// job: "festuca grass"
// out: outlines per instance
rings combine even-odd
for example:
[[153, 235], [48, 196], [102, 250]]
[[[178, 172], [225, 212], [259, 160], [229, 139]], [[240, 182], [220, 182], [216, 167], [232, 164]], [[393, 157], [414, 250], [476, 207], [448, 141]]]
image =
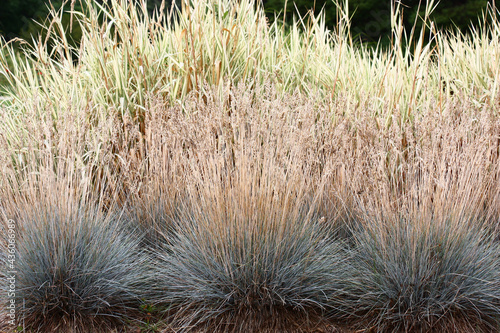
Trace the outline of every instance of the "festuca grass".
[[124, 324], [138, 312], [145, 289], [147, 256], [138, 246], [140, 236], [131, 232], [125, 233], [118, 216], [104, 217], [86, 207], [76, 207], [70, 212], [61, 211], [59, 207], [34, 207], [14, 218], [20, 226], [16, 241], [16, 273], [15, 284], [16, 324], [35, 331], [56, 331], [87, 332], [91, 330], [108, 330]]

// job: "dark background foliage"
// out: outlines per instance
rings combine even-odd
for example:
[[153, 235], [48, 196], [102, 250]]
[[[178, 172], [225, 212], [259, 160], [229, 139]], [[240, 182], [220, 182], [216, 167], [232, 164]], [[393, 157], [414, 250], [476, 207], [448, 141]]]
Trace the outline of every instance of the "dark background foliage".
[[[7, 39], [19, 37], [29, 40], [31, 35], [35, 35], [42, 29], [34, 21], [42, 22], [47, 18], [49, 0], [3, 0], [0, 6], [0, 33]], [[349, 0], [350, 14], [352, 18], [351, 31], [354, 37], [359, 38], [366, 42], [371, 42], [375, 43], [380, 39], [384, 45], [390, 38], [390, 6], [391, 0]], [[466, 32], [472, 23], [477, 23], [481, 16], [481, 12], [486, 9], [489, 0], [441, 0], [437, 8], [432, 15], [433, 19], [440, 28], [458, 27], [462, 31]], [[293, 15], [297, 14], [296, 7], [303, 17], [310, 9], [314, 8], [316, 14], [324, 7], [327, 25], [332, 30], [336, 23], [336, 8], [333, 0], [289, 0], [287, 4], [286, 17], [287, 22], [292, 23]], [[406, 28], [411, 28], [417, 15], [419, 0], [402, 0]], [[281, 20], [286, 0], [262, 0], [267, 14], [272, 21], [276, 13], [281, 13]], [[151, 13], [160, 4], [161, 0], [148, 0], [148, 6]], [[52, 0], [51, 5], [59, 9], [63, 0]], [[74, 28], [71, 36], [77, 41], [79, 36], [78, 28]], [[171, 2], [176, 1], [179, 5], [181, 0], [166, 0], [166, 7], [170, 8]], [[69, 23], [69, 14], [65, 19]], [[490, 0], [492, 5], [495, 0]]]
[[[351, 30], [353, 37], [361, 38], [365, 42], [371, 42], [375, 43], [381, 40], [383, 44], [390, 40], [391, 28], [390, 18], [391, 12], [391, 0], [349, 0], [349, 11], [352, 19]], [[477, 24], [481, 17], [481, 13], [487, 8], [488, 0], [441, 0], [432, 15], [433, 20], [439, 28], [449, 28], [456, 27], [462, 31], [467, 32], [471, 24]], [[310, 10], [314, 6], [316, 15], [324, 7], [327, 24], [331, 30], [336, 25], [336, 6], [333, 0], [288, 0], [286, 18], [290, 22], [296, 12], [295, 5], [302, 16]], [[409, 32], [414, 23], [417, 16], [420, 2], [423, 2], [419, 12], [423, 15], [425, 0], [401, 0], [403, 7], [403, 15], [405, 25]], [[285, 0], [263, 0], [266, 11], [270, 17], [274, 16], [273, 12], [283, 11]]]

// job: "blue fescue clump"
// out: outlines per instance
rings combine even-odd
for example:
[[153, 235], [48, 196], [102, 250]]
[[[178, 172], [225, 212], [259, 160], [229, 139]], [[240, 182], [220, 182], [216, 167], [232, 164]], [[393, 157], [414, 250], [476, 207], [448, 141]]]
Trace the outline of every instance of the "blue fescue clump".
[[395, 222], [373, 222], [380, 227], [366, 229], [356, 234], [357, 245], [356, 276], [349, 280], [351, 293], [357, 309], [355, 320], [361, 319], [361, 327], [373, 327], [376, 332], [486, 332], [497, 331], [500, 318], [500, 246], [487, 231], [475, 226], [480, 224], [431, 221], [424, 223], [406, 220]]
[[19, 224], [23, 226], [17, 244], [18, 249], [17, 268], [17, 300], [19, 319], [36, 330], [66, 332], [88, 332], [97, 329], [106, 329], [119, 323], [139, 307], [139, 300], [147, 286], [145, 282], [145, 272], [144, 267], [147, 257], [138, 249], [139, 237], [131, 233], [122, 232], [120, 219], [112, 217], [100, 217], [88, 212], [78, 211], [65, 214], [56, 209], [51, 212], [48, 208], [35, 211], [22, 217]]
[[238, 217], [233, 220], [217, 221], [185, 213], [172, 239], [168, 240], [169, 245], [162, 251], [156, 250], [157, 279], [156, 302], [170, 305], [176, 316], [176, 327], [195, 327], [211, 331], [232, 332], [283, 332], [294, 331], [295, 326], [306, 327], [317, 324], [318, 317], [324, 319], [327, 313], [333, 317], [343, 315], [344, 304], [342, 300], [343, 285], [350, 275], [347, 252], [340, 242], [331, 238], [320, 225], [301, 216], [298, 220], [276, 223], [272, 221]]

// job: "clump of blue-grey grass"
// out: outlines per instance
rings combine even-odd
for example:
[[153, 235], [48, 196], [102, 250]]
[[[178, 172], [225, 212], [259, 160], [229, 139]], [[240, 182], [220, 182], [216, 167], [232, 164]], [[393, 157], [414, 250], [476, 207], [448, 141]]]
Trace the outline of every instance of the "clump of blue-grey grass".
[[[217, 176], [225, 164], [223, 159], [201, 167], [204, 180], [189, 191], [173, 223], [173, 231], [164, 241], [165, 247], [154, 250], [156, 271], [154, 303], [170, 305], [174, 313], [173, 326], [186, 329], [191, 327], [220, 332], [276, 332], [297, 331], [325, 327], [346, 314], [350, 305], [344, 303], [344, 286], [352, 274], [349, 251], [341, 240], [333, 237], [332, 227], [315, 213], [313, 199], [303, 197], [296, 177], [283, 177], [281, 168], [271, 165], [259, 175], [247, 178], [239, 171], [241, 178], [234, 175]], [[241, 164], [240, 168], [246, 173], [252, 173], [253, 166]], [[283, 191], [271, 194], [275, 185], [281, 185]], [[229, 187], [225, 186], [226, 181], [233, 184]]]
[[137, 314], [144, 292], [147, 288], [147, 256], [139, 246], [140, 235], [130, 231], [125, 234], [120, 216], [105, 216], [87, 206], [82, 207], [74, 206], [69, 212], [59, 207], [47, 206], [29, 208], [15, 217], [22, 228], [16, 243], [16, 324], [30, 331], [84, 332], [110, 330], [123, 325]]
[[356, 234], [356, 254], [354, 262], [356, 275], [349, 279], [351, 295], [357, 307], [352, 318], [360, 319], [358, 327], [372, 327], [375, 332], [493, 332], [499, 329], [500, 302], [500, 278], [500, 244], [494, 239], [494, 235], [480, 227], [473, 221], [436, 220], [431, 218], [426, 221], [402, 219], [398, 221], [378, 221], [371, 226]]

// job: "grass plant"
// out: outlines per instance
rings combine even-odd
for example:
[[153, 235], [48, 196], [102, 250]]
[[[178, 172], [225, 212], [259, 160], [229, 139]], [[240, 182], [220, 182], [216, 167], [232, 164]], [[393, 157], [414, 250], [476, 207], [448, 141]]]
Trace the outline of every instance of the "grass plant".
[[357, 255], [354, 261], [358, 271], [356, 277], [348, 281], [352, 283], [351, 295], [355, 298], [356, 310], [354, 314], [360, 316], [363, 329], [368, 327], [377, 332], [493, 332], [498, 330], [499, 306], [499, 263], [500, 247], [494, 236], [482, 229], [477, 220], [469, 221], [438, 220], [426, 217], [415, 217], [411, 220], [388, 220], [371, 222], [366, 229], [356, 234]]
[[147, 257], [138, 250], [138, 234], [120, 232], [119, 222], [114, 219], [99, 218], [96, 212], [77, 211], [66, 215], [54, 207], [45, 207], [38, 211], [36, 208], [17, 220], [24, 226], [17, 242], [17, 258], [16, 267], [18, 271], [16, 282], [17, 292], [16, 296], [17, 314], [21, 319], [18, 324], [39, 331], [57, 331], [71, 329], [75, 332], [86, 332], [90, 330], [108, 330], [119, 324], [123, 325], [139, 307], [145, 280], [144, 264]]
[[[314, 213], [298, 190], [296, 177], [283, 175], [279, 167], [267, 163], [261, 177], [244, 177], [259, 168], [259, 164], [253, 166], [243, 165], [236, 171], [243, 178], [221, 175], [224, 171], [224, 162], [215, 167], [212, 163], [204, 170], [204, 181], [186, 198], [174, 225], [174, 231], [164, 240], [165, 246], [155, 251], [157, 280], [154, 299], [159, 303], [171, 305], [169, 310], [175, 312], [173, 326], [184, 331], [199, 330], [226, 332], [296, 332], [327, 327], [332, 324], [331, 319], [343, 316], [349, 307], [342, 300], [343, 286], [350, 275], [349, 254], [343, 246], [342, 241], [329, 236], [331, 226]], [[273, 187], [286, 181], [289, 176], [293, 184], [281, 185], [282, 191], [273, 194]]]
[[[6, 57], [14, 52], [11, 45], [3, 45], [0, 75], [13, 87], [6, 97], [16, 110], [23, 110], [23, 101], [36, 97], [53, 102], [54, 114], [62, 112], [68, 103], [84, 106], [93, 103], [130, 113], [138, 123], [144, 117], [146, 96], [151, 93], [172, 101], [185, 97], [190, 91], [203, 89], [205, 83], [221, 87], [247, 81], [262, 83], [270, 75], [282, 91], [291, 92], [297, 88], [306, 93], [320, 90], [325, 97], [348, 96], [356, 103], [366, 94], [381, 102], [379, 106], [387, 104], [397, 106], [405, 119], [419, 112], [430, 98], [439, 99], [440, 103], [456, 91], [461, 91], [480, 104], [495, 103], [499, 73], [497, 47], [499, 29], [495, 7], [484, 15], [494, 17], [472, 32], [472, 36], [464, 36], [457, 32], [441, 32], [434, 29], [428, 18], [436, 2], [430, 1], [425, 8], [423, 31], [404, 32], [402, 28], [402, 10], [400, 6], [393, 7], [393, 45], [388, 51], [372, 50], [356, 44], [350, 37], [348, 6], [339, 4], [339, 21], [336, 31], [327, 31], [323, 16], [298, 18], [291, 29], [286, 29], [277, 21], [272, 24], [267, 23], [262, 6], [254, 1], [202, 0], [184, 6], [182, 11], [174, 8], [166, 17], [159, 15], [149, 18], [145, 4], [116, 0], [106, 6], [87, 0], [84, 12], [73, 12], [74, 19], [79, 21], [83, 36], [79, 49], [74, 49], [66, 39], [62, 22], [62, 12], [51, 12], [52, 19], [45, 38], [23, 48], [24, 58], [14, 62], [8, 72]], [[430, 42], [425, 42], [425, 35], [431, 35]]]

